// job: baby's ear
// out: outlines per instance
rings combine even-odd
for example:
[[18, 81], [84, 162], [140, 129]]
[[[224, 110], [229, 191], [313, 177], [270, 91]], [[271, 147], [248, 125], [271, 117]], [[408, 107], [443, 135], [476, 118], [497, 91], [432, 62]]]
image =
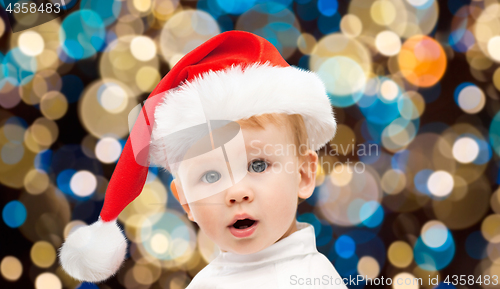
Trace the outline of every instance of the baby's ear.
[[302, 199], [306, 199], [310, 197], [314, 190], [316, 183], [316, 175], [318, 160], [318, 156], [316, 152], [311, 150], [307, 150], [303, 156], [299, 160], [299, 171], [300, 177], [299, 186], [298, 197]]
[[179, 183], [181, 182], [176, 179], [175, 179], [171, 182], [170, 187], [172, 193], [177, 200], [182, 206], [184, 210], [187, 214], [189, 219], [190, 220], [194, 222], [194, 219], [191, 212], [189, 205], [184, 201], [185, 199], [184, 193], [182, 189], [182, 185]]

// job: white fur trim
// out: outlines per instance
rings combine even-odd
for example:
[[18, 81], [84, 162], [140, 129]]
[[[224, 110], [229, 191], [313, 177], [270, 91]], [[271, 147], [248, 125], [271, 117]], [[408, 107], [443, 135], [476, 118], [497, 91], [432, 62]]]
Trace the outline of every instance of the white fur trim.
[[88, 226], [82, 227], [70, 234], [61, 248], [59, 253], [59, 257], [63, 268], [70, 276], [80, 281], [97, 282], [103, 281], [114, 275], [124, 260], [127, 247], [127, 242], [122, 232], [115, 222], [103, 222], [100, 220]]
[[153, 129], [150, 152], [150, 162], [154, 165], [165, 166], [168, 162], [165, 151], [171, 156], [180, 153], [195, 136], [187, 134], [177, 141], [165, 140], [167, 136], [175, 132], [204, 123], [208, 120], [228, 120], [235, 121], [257, 115], [272, 113], [301, 114], [307, 128], [309, 149], [318, 150], [334, 137], [336, 130], [336, 123], [332, 108], [323, 82], [315, 73], [294, 67], [278, 67], [267, 64], [256, 63], [243, 69], [239, 66], [234, 66], [222, 71], [210, 71], [181, 86], [177, 89], [167, 91], [164, 96], [164, 100], [155, 108], [155, 125]]

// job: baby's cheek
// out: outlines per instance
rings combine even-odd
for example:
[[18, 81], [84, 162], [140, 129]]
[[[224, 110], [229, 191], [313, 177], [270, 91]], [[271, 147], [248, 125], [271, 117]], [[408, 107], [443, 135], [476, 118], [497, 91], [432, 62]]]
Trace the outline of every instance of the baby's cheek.
[[206, 205], [199, 205], [192, 209], [195, 221], [205, 234], [211, 238], [216, 236], [216, 229], [221, 226], [221, 222], [214, 212], [214, 206]]

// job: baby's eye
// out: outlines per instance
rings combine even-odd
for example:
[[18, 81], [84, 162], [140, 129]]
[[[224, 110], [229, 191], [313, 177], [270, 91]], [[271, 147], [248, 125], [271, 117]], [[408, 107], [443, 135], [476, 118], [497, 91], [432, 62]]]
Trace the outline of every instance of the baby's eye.
[[203, 175], [201, 179], [202, 179], [203, 182], [208, 183], [214, 183], [218, 181], [221, 177], [221, 175], [219, 172], [215, 171], [209, 171]]
[[259, 173], [263, 172], [267, 169], [268, 165], [268, 163], [262, 160], [255, 160], [251, 162], [248, 168], [249, 173], [250, 172], [254, 172]]

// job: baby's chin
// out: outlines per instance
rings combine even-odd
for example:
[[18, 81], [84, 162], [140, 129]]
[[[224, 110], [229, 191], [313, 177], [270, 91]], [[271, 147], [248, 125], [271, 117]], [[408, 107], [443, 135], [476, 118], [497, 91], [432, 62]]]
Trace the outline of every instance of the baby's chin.
[[274, 243], [272, 239], [266, 240], [259, 240], [256, 238], [248, 238], [250, 239], [235, 240], [231, 240], [230, 244], [226, 244], [225, 246], [219, 248], [224, 252], [230, 252], [236, 254], [242, 255], [246, 255], [256, 253], [268, 247]]

